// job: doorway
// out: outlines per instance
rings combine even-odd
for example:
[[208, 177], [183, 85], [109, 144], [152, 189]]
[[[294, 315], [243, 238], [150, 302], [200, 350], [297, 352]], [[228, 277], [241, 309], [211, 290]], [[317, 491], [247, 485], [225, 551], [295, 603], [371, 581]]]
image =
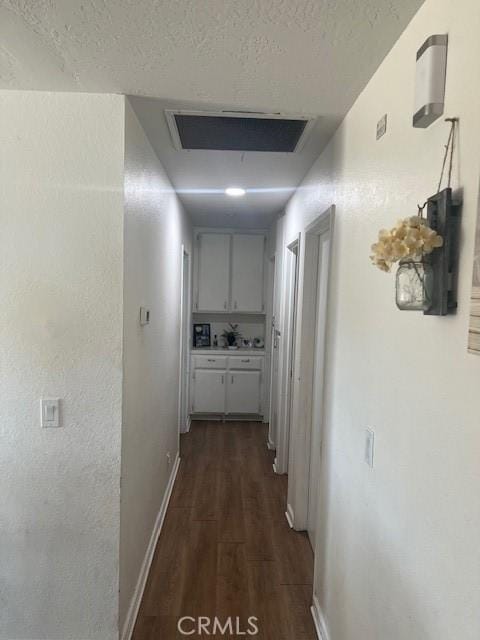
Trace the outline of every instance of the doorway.
[[326, 332], [328, 283], [330, 252], [330, 234], [329, 230], [322, 233], [316, 237], [318, 259], [317, 260], [317, 279], [315, 314], [315, 329], [312, 401], [309, 464], [307, 530], [313, 549], [315, 544], [320, 466], [321, 462], [324, 389], [325, 342]]
[[270, 320], [270, 331], [268, 344], [267, 361], [271, 364], [268, 368], [269, 374], [269, 406], [268, 417], [269, 427], [267, 445], [269, 449], [276, 450], [277, 434], [278, 411], [277, 404], [277, 393], [279, 338], [280, 333], [277, 327], [277, 292], [275, 272], [276, 272], [276, 257], [275, 254], [269, 260], [268, 282], [271, 294], [269, 314]]
[[191, 280], [190, 261], [190, 255], [182, 244], [181, 292], [180, 325], [181, 326], [180, 347], [179, 396], [179, 432], [184, 433], [188, 432], [190, 427], [189, 402], [189, 385], [190, 373], [189, 368], [190, 328], [190, 310], [191, 291], [190, 284]]
[[297, 313], [298, 285], [298, 272], [300, 240], [299, 238], [287, 247], [285, 258], [286, 262], [286, 269], [284, 319], [284, 333], [279, 356], [281, 364], [280, 383], [280, 410], [279, 431], [274, 469], [276, 473], [283, 474], [288, 473], [289, 463], [290, 431], [292, 412], [293, 389], [295, 358], [295, 345]]
[[290, 432], [290, 447], [287, 513], [294, 529], [307, 531], [313, 549], [317, 527], [317, 513], [321, 467], [322, 438], [324, 407], [324, 386], [326, 358], [326, 335], [329, 279], [331, 255], [331, 240], [333, 236], [334, 206], [332, 206], [305, 229], [304, 244], [304, 254], [299, 295], [298, 312], [299, 323], [298, 330], [295, 382], [292, 404], [292, 423], [294, 427]]

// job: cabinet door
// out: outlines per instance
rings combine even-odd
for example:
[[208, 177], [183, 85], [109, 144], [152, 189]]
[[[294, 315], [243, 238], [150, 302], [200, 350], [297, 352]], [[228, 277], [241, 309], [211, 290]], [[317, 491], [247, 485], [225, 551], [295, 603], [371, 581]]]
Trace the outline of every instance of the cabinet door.
[[233, 238], [232, 273], [232, 307], [233, 311], [260, 313], [264, 311], [263, 291], [264, 287], [264, 235], [257, 235], [235, 234]]
[[195, 309], [199, 311], [227, 311], [229, 306], [230, 262], [230, 235], [225, 234], [203, 233], [198, 235], [197, 278], [197, 298], [195, 302]]
[[257, 414], [261, 412], [261, 396], [260, 392], [261, 386], [261, 375], [259, 371], [230, 371], [227, 375], [228, 379], [227, 384], [227, 413], [239, 414], [243, 413], [248, 414]]
[[225, 413], [225, 391], [226, 371], [203, 370], [198, 369], [194, 371], [192, 390], [192, 411], [196, 413]]

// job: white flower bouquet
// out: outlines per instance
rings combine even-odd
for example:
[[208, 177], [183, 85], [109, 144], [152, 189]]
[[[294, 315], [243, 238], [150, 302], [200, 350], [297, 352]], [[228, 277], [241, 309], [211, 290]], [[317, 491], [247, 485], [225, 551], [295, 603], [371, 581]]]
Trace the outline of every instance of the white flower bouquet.
[[423, 256], [430, 253], [435, 249], [443, 245], [443, 238], [435, 231], [429, 227], [425, 219], [419, 216], [413, 216], [398, 221], [397, 225], [389, 230], [382, 229], [379, 233], [377, 242], [371, 246], [372, 254], [370, 258], [373, 264], [383, 271], [389, 272], [394, 263], [404, 259], [421, 260]]

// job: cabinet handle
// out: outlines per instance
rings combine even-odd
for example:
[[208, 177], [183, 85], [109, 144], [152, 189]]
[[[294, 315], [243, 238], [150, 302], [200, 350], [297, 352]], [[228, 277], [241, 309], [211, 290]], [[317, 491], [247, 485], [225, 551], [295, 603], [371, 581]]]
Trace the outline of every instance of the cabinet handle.
[[245, 363], [249, 363], [250, 361], [250, 359], [242, 359], [241, 362]]
[[223, 386], [224, 383], [224, 375], [221, 376], [221, 382]]
[[234, 382], [234, 377], [235, 376], [231, 375], [231, 384], [235, 383]]
[[237, 301], [235, 301], [234, 304], [234, 309], [237, 309]]
[[207, 361], [210, 362], [216, 362], [216, 359], [214, 359], [208, 358]]
[[227, 307], [227, 301], [225, 301], [224, 304], [224, 308], [226, 311]]

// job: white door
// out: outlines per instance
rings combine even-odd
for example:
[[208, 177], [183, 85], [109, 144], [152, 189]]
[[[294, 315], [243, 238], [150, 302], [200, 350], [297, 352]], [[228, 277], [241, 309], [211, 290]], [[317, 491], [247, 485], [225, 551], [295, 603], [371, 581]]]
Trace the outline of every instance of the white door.
[[225, 413], [225, 385], [226, 371], [196, 369], [194, 373], [192, 397], [192, 411], [198, 413]]
[[325, 335], [327, 312], [327, 294], [329, 261], [330, 239], [329, 232], [319, 235], [319, 244], [317, 286], [316, 318], [313, 387], [312, 418], [312, 427], [310, 445], [310, 458], [307, 531], [313, 548], [315, 548], [315, 537], [318, 501], [319, 481], [321, 458], [323, 410], [324, 369], [325, 355]]
[[232, 307], [234, 311], [247, 312], [256, 312], [260, 313], [264, 311], [264, 300], [263, 296], [264, 284], [264, 253], [265, 237], [261, 235], [233, 234], [232, 259]]
[[230, 371], [228, 374], [227, 391], [227, 413], [238, 414], [242, 413], [249, 414], [257, 414], [261, 412], [261, 382], [260, 371]]
[[195, 306], [196, 311], [222, 312], [229, 310], [230, 260], [230, 248], [231, 236], [227, 234], [203, 233], [198, 235], [197, 254], [197, 294]]
[[183, 250], [182, 274], [181, 311], [181, 333], [180, 356], [180, 395], [179, 424], [180, 432], [187, 432], [188, 412], [189, 382], [189, 344], [190, 310], [189, 306], [190, 296], [190, 256]]
[[275, 463], [276, 472], [282, 474], [288, 473], [289, 465], [290, 434], [293, 393], [293, 382], [295, 358], [297, 289], [298, 281], [298, 263], [299, 239], [286, 248], [285, 258], [286, 262], [285, 268], [286, 272], [285, 288], [284, 329], [281, 342], [280, 366], [281, 370], [278, 395], [279, 411], [278, 422], [278, 433]]

